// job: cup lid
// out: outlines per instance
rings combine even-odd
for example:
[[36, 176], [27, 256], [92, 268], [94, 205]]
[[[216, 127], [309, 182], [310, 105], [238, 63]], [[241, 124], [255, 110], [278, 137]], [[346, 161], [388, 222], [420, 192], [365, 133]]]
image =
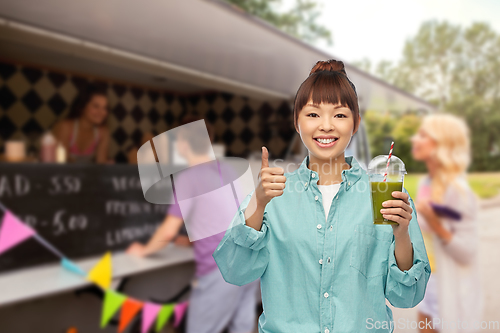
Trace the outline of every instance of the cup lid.
[[384, 175], [387, 169], [388, 174], [406, 174], [405, 164], [403, 163], [401, 159], [394, 155], [392, 155], [390, 161], [388, 169], [387, 168], [387, 163], [389, 155], [378, 155], [370, 161], [367, 172], [371, 174], [380, 174]]

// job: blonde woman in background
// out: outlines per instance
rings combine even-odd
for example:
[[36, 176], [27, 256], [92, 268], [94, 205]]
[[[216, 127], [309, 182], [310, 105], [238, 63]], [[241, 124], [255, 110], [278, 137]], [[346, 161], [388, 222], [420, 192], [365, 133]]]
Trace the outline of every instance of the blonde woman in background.
[[[411, 138], [413, 159], [426, 163], [428, 174], [420, 180], [416, 200], [418, 218], [431, 266], [431, 274], [424, 299], [417, 307], [419, 311], [418, 317], [420, 332], [437, 332], [446, 333], [479, 331], [482, 318], [483, 302], [478, 253], [479, 249], [478, 222], [478, 199], [467, 183], [466, 172], [471, 161], [470, 148], [470, 136], [468, 127], [464, 120], [451, 114], [434, 114], [425, 116], [417, 133]], [[462, 215], [459, 221], [446, 217], [438, 216], [431, 207], [430, 202], [449, 207]], [[425, 325], [426, 321], [433, 324]]]

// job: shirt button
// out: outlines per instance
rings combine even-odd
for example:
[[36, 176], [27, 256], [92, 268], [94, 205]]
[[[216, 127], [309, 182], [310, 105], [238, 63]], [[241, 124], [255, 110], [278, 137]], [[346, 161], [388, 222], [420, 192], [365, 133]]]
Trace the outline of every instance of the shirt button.
[[330, 258], [330, 256], [327, 261], [328, 261], [329, 264], [331, 260]]
[[319, 198], [318, 196], [315, 196], [315, 197], [316, 202]]
[[333, 225], [331, 225], [330, 228], [331, 231], [333, 229]]
[[330, 297], [329, 296], [329, 295], [326, 291], [324, 294], [325, 299], [326, 298]]
[[312, 177], [313, 178], [315, 178], [315, 174], [313, 172]]
[[308, 183], [306, 181], [304, 185], [305, 185], [306, 188], [308, 185]]
[[329, 333], [330, 332], [328, 328], [325, 328], [324, 332], [327, 333]]
[[321, 224], [318, 224], [317, 227], [317, 229], [321, 229], [322, 228]]
[[349, 187], [350, 186], [350, 182], [348, 182]]
[[319, 261], [320, 264], [323, 264], [323, 260], [321, 258]]

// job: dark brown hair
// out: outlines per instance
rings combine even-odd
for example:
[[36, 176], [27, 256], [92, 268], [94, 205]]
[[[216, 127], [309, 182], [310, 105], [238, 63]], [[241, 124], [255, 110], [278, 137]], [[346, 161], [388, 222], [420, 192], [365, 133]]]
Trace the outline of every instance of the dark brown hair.
[[[92, 99], [95, 95], [107, 97], [107, 91], [106, 86], [94, 83], [89, 83], [82, 89], [78, 95], [74, 100], [71, 106], [69, 114], [67, 116], [68, 119], [72, 119], [81, 118], [83, 111], [87, 105]], [[106, 118], [102, 123], [106, 123]]]
[[[206, 140], [206, 136], [201, 133], [189, 133], [182, 128], [180, 128], [178, 134], [182, 139], [186, 140], [191, 148], [195, 154], [203, 154], [208, 152], [210, 145]], [[211, 143], [214, 141], [214, 129], [212, 125], [201, 117], [194, 115], [187, 115], [182, 118], [180, 122], [180, 126], [199, 120], [204, 120]]]
[[293, 113], [294, 119], [294, 125], [297, 131], [297, 124], [299, 113], [312, 97], [313, 104], [327, 103], [339, 104], [350, 109], [354, 119], [354, 130], [359, 126], [359, 110], [357, 96], [355, 90], [348, 79], [345, 70], [343, 62], [332, 59], [325, 61], [319, 61], [315, 64], [306, 80], [300, 86], [295, 96]]

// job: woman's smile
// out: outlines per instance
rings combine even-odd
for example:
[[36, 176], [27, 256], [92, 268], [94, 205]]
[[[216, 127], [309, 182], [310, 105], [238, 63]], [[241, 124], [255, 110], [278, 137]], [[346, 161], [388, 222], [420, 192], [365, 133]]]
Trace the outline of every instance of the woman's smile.
[[328, 138], [321, 138], [317, 137], [319, 138], [314, 138], [314, 140], [319, 147], [324, 148], [328, 148], [334, 146], [335, 144], [338, 140], [339, 139], [334, 137]]

